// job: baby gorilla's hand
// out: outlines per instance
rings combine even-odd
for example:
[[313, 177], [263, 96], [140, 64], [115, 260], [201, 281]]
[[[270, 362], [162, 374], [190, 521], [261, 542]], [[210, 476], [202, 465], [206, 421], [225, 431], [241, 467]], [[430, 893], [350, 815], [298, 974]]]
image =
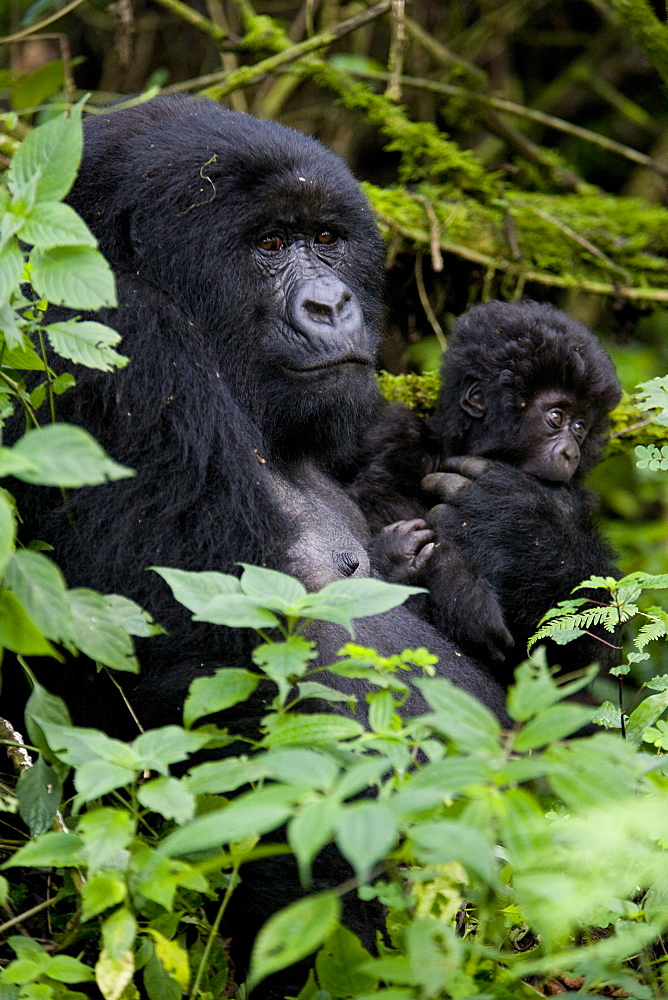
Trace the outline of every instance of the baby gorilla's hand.
[[373, 567], [382, 578], [390, 582], [403, 583], [415, 582], [434, 552], [434, 533], [423, 519], [399, 521], [385, 527], [374, 539], [371, 546], [371, 559]]
[[474, 456], [456, 456], [442, 461], [442, 471], [427, 475], [422, 479], [421, 486], [425, 492], [434, 496], [438, 501], [446, 502], [461, 490], [467, 487], [471, 481], [485, 474], [495, 464], [487, 459]]

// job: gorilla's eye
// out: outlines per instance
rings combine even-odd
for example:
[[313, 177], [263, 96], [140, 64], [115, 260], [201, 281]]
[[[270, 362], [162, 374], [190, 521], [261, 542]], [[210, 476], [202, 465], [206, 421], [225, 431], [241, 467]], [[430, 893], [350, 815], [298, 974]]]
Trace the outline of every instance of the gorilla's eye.
[[339, 238], [337, 234], [330, 230], [325, 229], [315, 234], [314, 239], [314, 243], [322, 245], [330, 245], [336, 243]]
[[562, 410], [557, 408], [552, 408], [547, 414], [547, 421], [550, 426], [556, 429], [560, 429], [563, 425], [564, 421], [564, 414]]
[[582, 439], [587, 435], [588, 430], [585, 421], [581, 420], [576, 420], [571, 424], [571, 429], [573, 433], [577, 438]]
[[265, 251], [272, 252], [278, 252], [284, 248], [284, 241], [279, 235], [267, 235], [260, 239], [258, 243], [259, 248]]

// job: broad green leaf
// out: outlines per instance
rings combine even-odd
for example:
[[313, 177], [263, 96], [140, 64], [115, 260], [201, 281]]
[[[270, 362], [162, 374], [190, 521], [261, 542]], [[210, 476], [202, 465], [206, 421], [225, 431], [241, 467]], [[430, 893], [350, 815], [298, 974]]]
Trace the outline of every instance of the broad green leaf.
[[133, 890], [138, 891], [148, 899], [157, 903], [168, 911], [172, 910], [176, 890], [180, 886], [199, 892], [207, 892], [208, 886], [204, 877], [185, 862], [151, 851], [145, 845], [141, 848], [133, 850], [133, 857], [135, 873], [133, 877]]
[[182, 991], [187, 991], [190, 978], [190, 970], [187, 952], [176, 941], [168, 939], [158, 931], [149, 926], [146, 931], [154, 940], [156, 954], [163, 967], [169, 976], [178, 983]]
[[135, 771], [127, 767], [102, 760], [94, 760], [82, 764], [75, 772], [74, 783], [77, 793], [74, 803], [75, 810], [80, 808], [83, 803], [93, 801], [110, 792], [128, 785], [132, 783], [135, 777]]
[[126, 367], [129, 359], [112, 348], [121, 341], [120, 335], [106, 325], [92, 321], [71, 320], [45, 327], [45, 331], [53, 350], [63, 357], [90, 368], [109, 372], [116, 368]]
[[103, 948], [113, 960], [117, 961], [127, 952], [132, 950], [137, 932], [137, 923], [133, 914], [125, 907], [121, 907], [113, 913], [103, 922], [101, 927]]
[[31, 371], [45, 371], [45, 365], [41, 356], [36, 351], [28, 337], [25, 334], [21, 339], [20, 343], [10, 349], [5, 351], [2, 358], [4, 366], [11, 369], [21, 370], [25, 369]]
[[73, 637], [73, 621], [66, 595], [66, 585], [61, 572], [55, 563], [39, 552], [22, 549], [12, 554], [4, 570], [4, 583], [22, 603], [29, 615], [47, 638], [57, 642], [70, 642]]
[[357, 703], [357, 697], [349, 693], [342, 692], [319, 682], [313, 681], [300, 682], [296, 685], [300, 701], [315, 699], [321, 702], [342, 703], [348, 704], [352, 710], [353, 706]]
[[285, 744], [312, 744], [353, 738], [363, 734], [364, 727], [357, 721], [345, 716], [313, 713], [302, 715], [268, 715], [263, 721], [263, 726], [266, 732], [262, 745], [273, 746]]
[[[45, 102], [63, 88], [64, 82], [64, 65], [61, 57], [40, 65], [36, 70], [20, 77], [12, 88], [10, 96], [12, 108], [19, 111], [26, 109], [32, 110]], [[51, 0], [48, 4], [43, 0], [32, 5], [28, 13], [35, 7], [41, 7], [43, 12], [51, 12], [57, 5]], [[25, 14], [21, 21], [22, 28], [35, 19], [25, 22]]]
[[333, 837], [337, 820], [343, 808], [340, 802], [334, 799], [322, 798], [303, 806], [297, 815], [289, 821], [287, 834], [289, 843], [298, 861], [302, 885], [310, 884], [310, 867], [316, 855]]
[[551, 846], [548, 834], [548, 826], [544, 813], [533, 796], [523, 788], [512, 788], [507, 790], [498, 804], [497, 811], [503, 845], [510, 853], [511, 863], [517, 867], [526, 868], [537, 861], [542, 851], [549, 854]]
[[17, 324], [17, 316], [14, 310], [7, 304], [0, 306], [0, 332], [4, 338], [5, 344], [8, 349], [20, 346], [23, 342], [24, 336]]
[[225, 626], [262, 629], [276, 627], [279, 623], [275, 615], [271, 612], [257, 605], [254, 601], [242, 594], [232, 594], [223, 596], [214, 597], [198, 614], [193, 615], [193, 621], [203, 621]]
[[66, 955], [55, 955], [50, 959], [47, 971], [49, 978], [56, 980], [58, 982], [69, 984], [75, 984], [83, 982], [90, 981], [94, 978], [94, 974], [90, 967], [73, 957]]
[[599, 669], [595, 666], [587, 668], [579, 679], [565, 685], [557, 685], [552, 675], [555, 672], [548, 667], [545, 650], [542, 646], [533, 652], [527, 661], [519, 665], [515, 673], [515, 684], [510, 688], [508, 696], [508, 710], [512, 718], [518, 721], [525, 721], [533, 717], [548, 707], [576, 692], [587, 685], [596, 675]]
[[286, 640], [269, 643], [264, 643], [255, 649], [252, 654], [253, 662], [277, 685], [281, 701], [285, 702], [295, 680], [303, 675], [309, 667], [310, 661], [317, 657], [317, 651], [313, 642], [307, 641], [302, 636], [289, 636]]
[[200, 732], [191, 732], [173, 724], [160, 728], [149, 730], [137, 737], [132, 745], [137, 758], [138, 766], [163, 773], [167, 773], [170, 764], [183, 761], [191, 754], [202, 748], [209, 740], [208, 734]]
[[152, 616], [138, 604], [130, 599], [117, 594], [105, 594], [104, 599], [114, 620], [126, 630], [130, 635], [144, 638], [166, 633], [164, 629], [153, 621]]
[[627, 727], [627, 739], [635, 746], [639, 745], [642, 740], [642, 733], [662, 716], [668, 705], [668, 689], [649, 696], [642, 701], [630, 714]]
[[202, 815], [170, 834], [160, 843], [159, 851], [169, 856], [199, 852], [255, 835], [259, 836], [283, 824], [290, 816], [293, 805], [303, 793], [303, 789], [280, 787], [270, 787], [247, 793], [237, 798], [225, 808]]
[[[42, 485], [70, 488], [92, 485], [134, 476], [133, 470], [118, 464], [112, 460], [90, 434], [79, 427], [63, 423], [55, 423], [29, 431], [10, 449], [0, 449], [0, 475], [12, 474], [26, 482]], [[10, 468], [6, 471], [3, 465], [4, 456], [8, 450], [20, 458], [25, 460], [38, 471], [19, 470]]]
[[127, 891], [124, 879], [114, 872], [99, 872], [88, 876], [81, 889], [82, 905], [81, 920], [85, 921], [124, 901]]
[[46, 250], [58, 246], [73, 245], [96, 247], [97, 241], [82, 218], [68, 205], [55, 201], [39, 201], [29, 211], [24, 218], [20, 233], [21, 240], [34, 245], [40, 250]]
[[240, 702], [245, 701], [253, 694], [260, 680], [259, 676], [241, 668], [231, 668], [218, 669], [212, 676], [196, 678], [191, 684], [184, 705], [184, 725], [189, 728], [198, 719], [213, 713], [222, 711]]
[[382, 757], [364, 757], [357, 763], [352, 764], [343, 774], [335, 789], [337, 797], [343, 800], [356, 795], [360, 792], [377, 783], [388, 770], [388, 761]]
[[413, 828], [410, 835], [415, 849], [418, 863], [443, 864], [453, 861], [459, 862], [463, 867], [476, 874], [489, 885], [496, 886], [498, 863], [494, 844], [479, 830], [464, 823], [448, 820], [424, 822]]
[[135, 834], [136, 821], [129, 813], [120, 808], [98, 807], [87, 812], [80, 817], [77, 832], [81, 836], [84, 846], [84, 851], [89, 871], [96, 871], [111, 862], [132, 840]]
[[74, 867], [82, 865], [84, 861], [82, 850], [83, 845], [81, 839], [73, 833], [55, 832], [48, 832], [37, 839], [29, 842], [19, 849], [3, 864], [2, 868], [21, 866], [42, 868], [59, 867]]
[[378, 802], [362, 802], [348, 805], [340, 815], [337, 827], [336, 842], [342, 853], [360, 876], [366, 876], [375, 864], [386, 856], [397, 841], [398, 833], [395, 817], [388, 805]]
[[424, 592], [424, 589], [388, 583], [372, 578], [358, 578], [333, 581], [317, 593], [308, 594], [303, 598], [294, 602], [293, 610], [301, 616], [341, 624], [352, 634], [352, 620], [385, 612], [401, 604], [411, 595]]
[[370, 693], [366, 696], [369, 704], [369, 711], [368, 715], [369, 727], [373, 732], [380, 733], [385, 733], [391, 729], [393, 719], [396, 712], [396, 705], [391, 693], [388, 689]]
[[270, 610], [285, 613], [289, 611], [293, 604], [307, 595], [306, 588], [297, 580], [291, 576], [274, 570], [241, 563], [244, 569], [240, 582], [242, 591], [255, 603]]
[[357, 970], [362, 963], [372, 960], [372, 956], [362, 945], [356, 935], [346, 927], [338, 926], [319, 951], [316, 957], [316, 972], [320, 987], [333, 997], [357, 996], [365, 992], [373, 993], [376, 980], [366, 974]]
[[214, 598], [222, 595], [241, 594], [240, 581], [235, 576], [212, 571], [193, 572], [154, 566], [150, 568], [163, 578], [172, 591], [175, 599], [194, 613], [200, 613], [210, 602]]
[[[53, 764], [56, 760], [46, 736], [37, 720], [42, 719], [49, 723], [65, 727], [72, 726], [68, 708], [60, 697], [53, 695], [40, 685], [32, 674], [28, 670], [28, 675], [32, 686], [32, 690], [27, 702], [25, 710], [25, 718], [26, 730], [31, 743], [38, 748], [40, 752], [49, 763]], [[67, 770], [61, 763], [56, 769], [62, 774]]]
[[261, 753], [249, 758], [245, 757], [229, 758], [222, 760], [210, 761], [197, 765], [191, 769], [187, 778], [187, 787], [195, 795], [210, 793], [222, 793], [236, 790], [243, 785], [258, 781], [271, 775], [270, 766], [267, 761], [268, 753]]
[[30, 255], [31, 281], [37, 293], [53, 304], [68, 306], [75, 309], [94, 310], [117, 305], [113, 272], [102, 255], [91, 247], [72, 247], [63, 246], [43, 251], [33, 250]]
[[304, 748], [290, 747], [282, 747], [261, 755], [268, 775], [287, 784], [303, 785], [323, 791], [331, 788], [339, 772], [339, 767], [335, 759], [330, 755]]
[[58, 659], [63, 659], [55, 648], [50, 644], [29, 616], [20, 602], [10, 590], [0, 589], [0, 646], [26, 656], [50, 655]]
[[129, 769], [140, 770], [137, 760], [137, 756], [132, 747], [121, 741], [110, 737], [98, 730], [64, 725], [52, 722], [40, 716], [35, 716], [35, 720], [42, 730], [52, 750], [63, 760], [74, 767], [81, 768], [92, 761], [106, 761]]
[[35, 175], [39, 178], [36, 197], [40, 201], [60, 201], [69, 191], [74, 181], [81, 157], [82, 143], [81, 116], [81, 103], [70, 109], [69, 115], [62, 115], [36, 128], [26, 136], [13, 158], [5, 180], [13, 196], [20, 196]]
[[11, 239], [0, 250], [0, 306], [7, 303], [14, 288], [19, 284], [19, 280], [23, 271], [24, 263], [23, 256], [15, 239]]
[[73, 622], [73, 641], [80, 650], [93, 660], [114, 669], [136, 673], [140, 670], [134, 651], [132, 641], [123, 626], [117, 622], [103, 595], [89, 589], [77, 588], [67, 592], [67, 599]]
[[445, 678], [416, 679], [415, 683], [435, 713], [429, 720], [441, 732], [453, 741], [459, 749], [468, 752], [490, 754], [499, 753], [500, 724], [492, 712], [474, 697]]
[[178, 984], [168, 974], [153, 949], [151, 956], [144, 968], [143, 977], [145, 990], [148, 1000], [182, 1000], [183, 992]]
[[59, 807], [62, 790], [62, 784], [57, 772], [39, 756], [33, 765], [22, 772], [17, 783], [16, 792], [19, 813], [29, 830], [31, 837], [37, 837], [49, 829]]
[[137, 792], [138, 801], [145, 807], [153, 812], [158, 813], [167, 819], [174, 819], [180, 826], [193, 819], [195, 811], [195, 798], [182, 781], [172, 777], [161, 776], [148, 782], [140, 787]]
[[514, 745], [516, 750], [524, 752], [542, 747], [571, 735], [583, 726], [591, 721], [597, 710], [594, 706], [584, 706], [566, 702], [562, 702], [551, 706], [541, 712], [528, 722], [515, 737]]
[[[16, 520], [14, 508], [4, 492], [0, 490], [0, 573], [6, 571], [6, 567], [10, 559], [12, 558], [15, 545], [16, 529]], [[21, 601], [21, 594], [16, 595]]]
[[132, 1000], [132, 994], [128, 997], [125, 989], [131, 984], [135, 969], [135, 961], [133, 951], [129, 949], [124, 953], [115, 957], [106, 950], [101, 951], [95, 966], [95, 980], [104, 1000], [124, 1000], [125, 996], [128, 1000]]
[[341, 904], [339, 897], [331, 892], [325, 892], [298, 900], [271, 916], [260, 931], [254, 943], [251, 959], [249, 982], [252, 988], [269, 975], [305, 958], [318, 948], [334, 931], [340, 918]]

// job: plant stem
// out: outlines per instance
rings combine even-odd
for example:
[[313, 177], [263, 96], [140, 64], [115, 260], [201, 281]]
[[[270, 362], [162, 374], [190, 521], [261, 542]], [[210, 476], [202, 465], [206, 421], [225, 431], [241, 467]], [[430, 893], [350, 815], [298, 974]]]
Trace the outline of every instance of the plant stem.
[[189, 1000], [196, 1000], [209, 960], [214, 940], [217, 935], [223, 916], [236, 885], [237, 874], [240, 866], [240, 861], [237, 861], [233, 866], [229, 882], [217, 913], [209, 933], [205, 947], [202, 954], [195, 979], [189, 996]]

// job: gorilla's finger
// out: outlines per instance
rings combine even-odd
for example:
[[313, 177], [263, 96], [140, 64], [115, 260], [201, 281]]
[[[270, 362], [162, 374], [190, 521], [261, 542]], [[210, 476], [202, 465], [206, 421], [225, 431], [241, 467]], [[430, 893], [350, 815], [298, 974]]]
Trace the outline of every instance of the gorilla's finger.
[[413, 562], [416, 573], [421, 572], [427, 564], [431, 558], [435, 549], [435, 542], [430, 541], [419, 550], [416, 555]]
[[403, 534], [409, 534], [410, 532], [422, 530], [428, 528], [426, 521], [420, 518], [409, 520], [401, 520], [393, 523], [382, 528], [382, 532], [397, 532]]
[[461, 474], [470, 478], [475, 478], [487, 472], [492, 467], [493, 463], [489, 460], [485, 458], [474, 456], [453, 456], [442, 461], [442, 467], [447, 471]]
[[433, 473], [424, 477], [421, 482], [422, 489], [427, 493], [431, 493], [441, 500], [447, 500], [469, 484], [470, 481], [466, 477], [452, 473]]

